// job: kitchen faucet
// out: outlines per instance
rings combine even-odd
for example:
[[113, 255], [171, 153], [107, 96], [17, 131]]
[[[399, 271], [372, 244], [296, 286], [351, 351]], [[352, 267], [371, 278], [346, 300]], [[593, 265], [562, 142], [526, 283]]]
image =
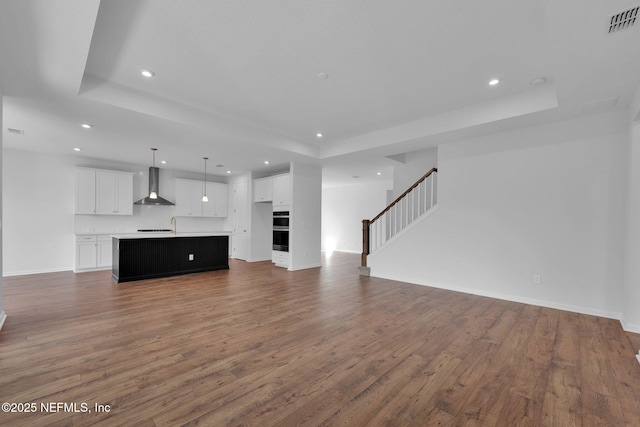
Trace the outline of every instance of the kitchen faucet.
[[173, 226], [173, 231], [172, 231], [175, 236], [177, 233], [177, 221], [176, 217], [172, 217], [171, 219], [171, 223]]

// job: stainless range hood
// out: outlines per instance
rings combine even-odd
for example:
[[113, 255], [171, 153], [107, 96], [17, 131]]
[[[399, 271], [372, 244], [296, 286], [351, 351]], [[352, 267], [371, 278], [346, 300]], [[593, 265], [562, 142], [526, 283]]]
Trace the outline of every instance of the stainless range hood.
[[148, 196], [135, 202], [134, 205], [142, 205], [165, 206], [173, 206], [173, 203], [159, 196], [159, 168], [155, 167], [149, 167], [149, 195], [154, 194], [158, 196], [156, 198], [152, 198]]

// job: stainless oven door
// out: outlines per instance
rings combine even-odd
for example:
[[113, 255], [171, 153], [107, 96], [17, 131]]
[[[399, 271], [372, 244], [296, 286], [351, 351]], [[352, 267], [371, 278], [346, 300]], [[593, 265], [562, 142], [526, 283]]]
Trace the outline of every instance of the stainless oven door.
[[289, 246], [289, 233], [288, 229], [286, 230], [279, 230], [273, 229], [273, 250], [279, 251], [288, 252]]

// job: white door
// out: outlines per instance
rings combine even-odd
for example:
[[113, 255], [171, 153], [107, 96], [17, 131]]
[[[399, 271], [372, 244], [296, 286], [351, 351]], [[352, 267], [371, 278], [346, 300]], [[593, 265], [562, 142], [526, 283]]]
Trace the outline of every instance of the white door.
[[117, 175], [110, 173], [98, 171], [96, 174], [96, 191], [97, 195], [96, 200], [96, 213], [110, 215], [117, 214], [116, 202], [117, 196], [117, 187], [116, 183], [117, 179]]
[[247, 181], [239, 181], [234, 184], [233, 204], [234, 216], [234, 225], [232, 243], [232, 257], [239, 259], [246, 260], [248, 255], [248, 244], [249, 240], [248, 225], [248, 194]]
[[116, 213], [119, 215], [133, 215], [133, 175], [117, 175], [116, 182], [117, 186]]

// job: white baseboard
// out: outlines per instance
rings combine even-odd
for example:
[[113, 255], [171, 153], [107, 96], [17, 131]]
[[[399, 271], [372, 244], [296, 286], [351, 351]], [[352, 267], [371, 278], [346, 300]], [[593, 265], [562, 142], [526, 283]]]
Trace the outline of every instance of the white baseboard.
[[294, 268], [290, 266], [288, 269], [290, 271], [295, 271], [307, 269], [320, 267], [322, 266], [321, 263], [315, 264], [316, 263], [312, 264], [305, 265], [299, 266], [297, 266]]
[[620, 322], [624, 330], [628, 332], [636, 333], [640, 333], [640, 325], [630, 324], [625, 322], [624, 319], [621, 319]]
[[3, 326], [5, 321], [7, 318], [6, 312], [4, 310], [0, 312], [0, 330], [1, 330]]
[[26, 275], [35, 274], [52, 273], [66, 271], [73, 271], [73, 267], [63, 267], [65, 268], [45, 269], [35, 270], [13, 271], [8, 271], [10, 272], [3, 271], [3, 277], [19, 276]]
[[627, 330], [622, 322], [622, 313], [613, 312], [596, 309], [588, 307], [577, 306], [549, 301], [491, 292], [470, 288], [431, 282], [420, 282], [406, 278], [400, 277], [388, 277], [378, 274], [371, 268], [371, 277], [378, 277], [390, 280], [398, 281], [453, 291], [503, 300], [520, 303], [543, 307], [584, 314], [618, 320], [621, 322], [623, 329], [632, 332], [632, 330]]
[[[360, 251], [347, 249], [335, 249], [331, 252], [340, 252], [356, 254], [360, 254], [362, 253], [361, 249]], [[325, 250], [321, 251], [324, 252], [328, 252]]]
[[108, 267], [98, 267], [94, 268], [84, 269], [73, 270], [74, 273], [81, 273], [88, 272], [101, 271], [112, 270], [112, 267], [110, 266]]

